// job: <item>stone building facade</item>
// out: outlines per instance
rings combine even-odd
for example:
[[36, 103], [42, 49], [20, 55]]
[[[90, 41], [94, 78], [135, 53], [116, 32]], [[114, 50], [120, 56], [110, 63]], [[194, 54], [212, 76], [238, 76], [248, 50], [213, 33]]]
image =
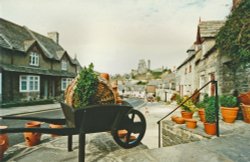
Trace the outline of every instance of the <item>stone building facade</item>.
[[188, 55], [187, 59], [178, 67], [177, 66], [176, 77], [176, 90], [179, 91], [180, 95], [182, 96], [187, 95], [191, 95], [191, 94], [196, 87], [196, 84], [194, 84], [195, 74], [195, 54], [200, 51], [197, 48], [196, 50], [194, 45], [192, 45], [187, 51]]
[[47, 37], [37, 33], [27, 28], [27, 27], [18, 25], [3, 19], [0, 19], [0, 86], [0, 102], [9, 102], [27, 100], [34, 100], [52, 98], [57, 97], [61, 95], [72, 78], [74, 78], [80, 69], [81, 68], [79, 62], [75, 59], [71, 58], [67, 52], [59, 45], [59, 34], [55, 32], [49, 34], [52, 38]]
[[[186, 60], [177, 68], [177, 73], [176, 77], [177, 83], [177, 89], [181, 95], [191, 95], [195, 90], [200, 88], [208, 82], [213, 79], [218, 81], [218, 90], [219, 94], [233, 94], [236, 89], [237, 89], [239, 93], [249, 91], [250, 89], [250, 72], [249, 68], [237, 71], [236, 76], [237, 80], [234, 78], [233, 71], [228, 65], [232, 60], [227, 57], [222, 55], [216, 47], [215, 42], [216, 35], [224, 24], [224, 21], [200, 21], [197, 28], [197, 34], [196, 39], [192, 47], [188, 51], [188, 56]], [[214, 95], [216, 89], [210, 84], [201, 91], [201, 94], [205, 94]], [[193, 67], [192, 73], [188, 73], [189, 71], [189, 67]], [[237, 86], [235, 86], [235, 81], [236, 83]]]

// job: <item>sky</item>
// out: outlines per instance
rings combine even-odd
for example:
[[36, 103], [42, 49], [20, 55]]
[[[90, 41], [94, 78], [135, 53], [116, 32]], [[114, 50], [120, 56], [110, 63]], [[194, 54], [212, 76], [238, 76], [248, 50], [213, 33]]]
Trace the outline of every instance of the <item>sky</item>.
[[195, 40], [199, 18], [203, 21], [214, 20], [225, 20], [230, 11], [232, 4], [232, 0], [21, 0], [1, 0], [0, 5], [0, 17], [13, 22], [22, 26], [26, 26], [30, 29], [44, 35], [48, 32], [55, 31], [59, 32], [59, 43], [69, 54], [72, 58], [76, 56], [82, 66], [87, 66], [93, 61], [96, 70], [100, 72], [106, 72], [112, 74], [121, 73], [130, 73], [132, 69], [137, 69], [138, 63], [140, 59], [151, 60], [151, 69], [158, 68], [164, 66], [172, 69], [175, 65], [177, 67], [183, 62], [187, 56], [186, 50], [190, 47]]

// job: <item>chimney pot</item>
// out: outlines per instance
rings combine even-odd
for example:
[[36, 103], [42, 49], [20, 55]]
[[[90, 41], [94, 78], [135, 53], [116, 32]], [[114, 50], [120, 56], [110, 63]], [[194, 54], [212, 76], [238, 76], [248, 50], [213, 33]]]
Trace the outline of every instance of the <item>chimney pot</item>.
[[57, 32], [48, 32], [47, 35], [48, 33], [48, 37], [52, 39], [55, 43], [59, 44], [59, 33]]

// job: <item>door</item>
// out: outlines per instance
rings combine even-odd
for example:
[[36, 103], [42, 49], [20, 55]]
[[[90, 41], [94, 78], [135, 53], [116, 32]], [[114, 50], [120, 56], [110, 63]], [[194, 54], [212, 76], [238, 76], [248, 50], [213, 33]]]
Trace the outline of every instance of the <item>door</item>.
[[52, 89], [51, 87], [52, 91], [52, 97], [55, 97], [55, 80], [53, 79], [52, 78], [51, 83]]
[[44, 83], [44, 98], [47, 99], [48, 97], [48, 80], [45, 80]]
[[[210, 84], [210, 96], [214, 96], [215, 94], [215, 85], [214, 84]], [[212, 73], [210, 75], [210, 80], [215, 80], [215, 75], [216, 74]]]

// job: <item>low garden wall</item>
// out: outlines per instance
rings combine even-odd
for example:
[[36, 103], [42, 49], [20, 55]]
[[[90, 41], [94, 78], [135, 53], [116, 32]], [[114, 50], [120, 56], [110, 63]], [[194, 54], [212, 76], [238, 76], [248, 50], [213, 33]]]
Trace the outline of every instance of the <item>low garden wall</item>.
[[162, 138], [162, 146], [164, 147], [169, 146], [186, 143], [198, 141], [206, 139], [216, 138], [216, 136], [211, 136], [206, 134], [203, 129], [203, 124], [198, 124], [197, 128], [193, 129], [188, 129], [185, 124], [177, 124], [169, 120], [166, 120], [162, 122], [162, 128], [161, 132]]

